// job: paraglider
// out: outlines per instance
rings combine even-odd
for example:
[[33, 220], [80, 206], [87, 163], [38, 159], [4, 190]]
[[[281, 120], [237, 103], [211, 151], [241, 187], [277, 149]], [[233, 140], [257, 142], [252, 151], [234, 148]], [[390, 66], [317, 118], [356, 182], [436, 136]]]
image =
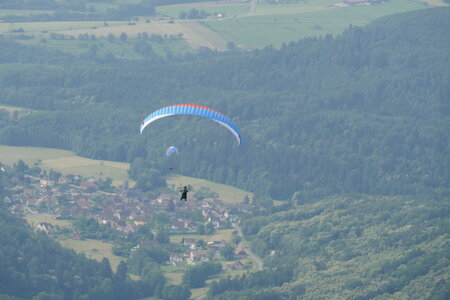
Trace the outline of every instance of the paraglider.
[[178, 189], [181, 194], [180, 202], [182, 200], [188, 201], [187, 200], [187, 193], [192, 190], [192, 189], [191, 185], [185, 186], [180, 185]]
[[172, 156], [176, 153], [178, 153], [178, 148], [174, 146], [171, 146], [167, 148], [166, 152], [166, 156], [168, 157]]
[[140, 132], [142, 135], [143, 130], [150, 124], [155, 121], [162, 118], [174, 115], [193, 115], [208, 118], [218, 123], [228, 129], [237, 139], [238, 145], [242, 143], [241, 133], [237, 126], [226, 116], [220, 112], [210, 108], [204, 106], [189, 104], [176, 104], [178, 105], [173, 105], [162, 108], [155, 111], [148, 116], [141, 123], [140, 128]]

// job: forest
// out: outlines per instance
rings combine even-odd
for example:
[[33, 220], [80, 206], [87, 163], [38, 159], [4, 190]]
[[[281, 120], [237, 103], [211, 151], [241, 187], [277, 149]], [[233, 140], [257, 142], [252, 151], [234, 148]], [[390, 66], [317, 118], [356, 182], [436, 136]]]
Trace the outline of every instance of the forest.
[[[284, 45], [278, 50], [271, 47], [247, 52], [229, 51], [222, 53], [202, 48], [197, 54], [150, 56], [144, 60], [130, 60], [88, 52], [79, 56], [19, 44], [4, 37], [0, 39], [0, 104], [27, 108], [33, 111], [26, 116], [0, 111], [0, 144], [50, 147], [72, 150], [82, 156], [99, 159], [131, 162], [130, 177], [138, 181], [173, 172], [237, 186], [256, 193], [252, 203], [264, 208], [245, 216], [240, 226], [254, 253], [263, 258], [265, 269], [215, 281], [208, 288], [207, 299], [371, 299], [448, 299], [450, 266], [449, 212], [450, 188], [450, 63], [450, 7], [429, 9], [385, 17], [363, 28], [352, 26], [341, 35], [305, 39]], [[167, 253], [156, 252], [139, 254], [113, 274], [108, 261], [96, 262], [61, 247], [44, 236], [30, 231], [4, 208], [0, 208], [0, 295], [14, 299], [135, 299], [155, 295], [165, 299], [185, 299], [190, 297], [189, 288], [204, 284], [204, 274], [216, 274], [220, 267], [213, 264], [194, 267], [184, 274], [183, 285], [167, 285], [154, 261], [167, 259]], [[243, 133], [241, 146], [237, 146], [234, 137], [219, 125], [205, 119], [172, 116], [154, 123], [140, 136], [139, 124], [149, 114], [162, 106], [187, 103], [209, 106], [232, 118]], [[175, 165], [165, 157], [165, 149], [172, 144], [180, 149]], [[3, 187], [8, 186], [8, 177], [0, 172], [0, 201]], [[142, 279], [130, 280], [127, 268]], [[284, 205], [274, 206], [272, 200], [283, 200]], [[93, 224], [79, 222], [76, 226], [87, 227]], [[143, 184], [150, 192], [153, 186]]]
[[[150, 166], [164, 173], [168, 171], [163, 149], [174, 144], [180, 149], [179, 162], [176, 172], [237, 186], [254, 192], [263, 203], [266, 199], [289, 200], [296, 193], [310, 200], [333, 194], [360, 193], [391, 195], [448, 194], [450, 152], [449, 125], [450, 102], [449, 34], [450, 8], [438, 8], [385, 17], [364, 28], [352, 27], [340, 36], [307, 39], [285, 45], [279, 51], [270, 47], [248, 53], [229, 52], [223, 54], [209, 50], [180, 57], [172, 56], [144, 61], [129, 61], [108, 57], [75, 56], [17, 44], [3, 38], [0, 43], [0, 98], [2, 104], [26, 107], [37, 111], [19, 120], [5, 116], [1, 119], [0, 144], [53, 147], [73, 150], [80, 155], [93, 158], [132, 162], [137, 158], [144, 158]], [[243, 133], [243, 144], [238, 148], [229, 134], [218, 125], [200, 119], [174, 117], [158, 121], [141, 136], [138, 131], [139, 123], [151, 112], [161, 107], [179, 103], [191, 103], [209, 106], [231, 117]]]

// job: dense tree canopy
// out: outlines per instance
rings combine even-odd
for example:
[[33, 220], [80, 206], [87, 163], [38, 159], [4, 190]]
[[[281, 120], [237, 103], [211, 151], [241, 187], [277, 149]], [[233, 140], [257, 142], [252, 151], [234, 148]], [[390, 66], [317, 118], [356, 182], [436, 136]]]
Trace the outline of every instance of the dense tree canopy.
[[[203, 50], [196, 57], [175, 58], [162, 64], [158, 62], [131, 62], [120, 60], [110, 63], [48, 52], [2, 41], [0, 55], [0, 98], [3, 104], [18, 105], [40, 110], [18, 120], [1, 118], [0, 142], [13, 145], [45, 146], [71, 149], [84, 156], [130, 162], [139, 157], [144, 159], [148, 167], [158, 169], [163, 174], [169, 170], [163, 151], [168, 145], [175, 144], [183, 150], [174, 171], [246, 188], [258, 194], [278, 199], [290, 199], [295, 192], [303, 199], [310, 200], [329, 194], [358, 192], [381, 194], [448, 194], [450, 156], [449, 121], [450, 105], [449, 36], [450, 8], [437, 8], [382, 18], [365, 28], [351, 27], [342, 36], [306, 39], [283, 46], [280, 51], [270, 48], [243, 54], [220, 54]], [[148, 113], [163, 106], [177, 103], [196, 103], [215, 108], [233, 118], [243, 132], [243, 144], [239, 148], [219, 125], [192, 117], [171, 117], [153, 124], [140, 136], [138, 132], [138, 124]]]

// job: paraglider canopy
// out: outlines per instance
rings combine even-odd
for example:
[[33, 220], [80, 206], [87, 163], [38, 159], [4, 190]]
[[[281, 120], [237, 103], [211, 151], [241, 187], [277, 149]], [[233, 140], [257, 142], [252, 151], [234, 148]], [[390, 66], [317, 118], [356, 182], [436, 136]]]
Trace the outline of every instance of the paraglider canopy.
[[150, 124], [158, 119], [174, 115], [194, 115], [203, 117], [208, 118], [220, 124], [226, 128], [235, 136], [240, 146], [242, 140], [240, 131], [236, 125], [228, 117], [221, 113], [213, 109], [204, 106], [189, 104], [176, 104], [178, 105], [173, 105], [162, 108], [155, 111], [148, 116], [141, 123], [140, 128], [140, 132], [142, 135], [143, 130]]
[[171, 146], [167, 148], [166, 151], [166, 156], [169, 157], [175, 154], [176, 153], [178, 153], [178, 148], [175, 147], [175, 146]]

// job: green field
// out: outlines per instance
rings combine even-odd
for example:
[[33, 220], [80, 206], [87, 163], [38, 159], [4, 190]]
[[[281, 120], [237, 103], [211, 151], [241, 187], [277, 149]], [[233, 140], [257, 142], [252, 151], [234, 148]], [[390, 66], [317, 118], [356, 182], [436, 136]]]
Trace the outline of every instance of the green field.
[[19, 117], [25, 115], [27, 115], [31, 113], [36, 110], [31, 109], [18, 107], [10, 106], [0, 105], [0, 110], [5, 110], [10, 113], [17, 112]]
[[157, 6], [156, 10], [158, 14], [175, 18], [178, 18], [181, 12], [188, 12], [192, 9], [196, 9], [199, 11], [204, 11], [210, 14], [221, 14], [228, 17], [243, 15], [249, 12], [249, 3], [236, 2], [234, 3], [222, 3], [207, 2], [203, 3], [196, 3], [176, 5]]
[[194, 189], [199, 188], [203, 186], [208, 188], [213, 191], [219, 194], [220, 199], [227, 203], [240, 203], [247, 194], [250, 200], [253, 198], [253, 193], [226, 185], [205, 180], [200, 178], [190, 177], [178, 175], [171, 175], [166, 178], [168, 185], [173, 185], [175, 188], [181, 184], [190, 184]]
[[113, 179], [113, 184], [118, 186], [128, 179], [127, 170], [129, 167], [129, 163], [124, 163], [96, 160], [76, 156], [73, 152], [59, 149], [31, 147], [17, 147], [0, 145], [0, 162], [8, 165], [12, 165], [21, 159], [29, 165], [33, 165], [39, 161], [40, 167], [47, 170], [53, 169], [64, 174], [74, 174], [88, 177], [103, 178], [109, 177]]
[[[153, 17], [149, 24], [141, 18], [132, 27], [126, 21], [108, 22], [106, 27], [103, 21], [54, 22], [0, 23], [0, 33], [7, 34], [21, 27], [26, 35], [35, 35], [34, 44], [75, 54], [85, 54], [92, 45], [96, 46], [98, 55], [110, 53], [119, 58], [137, 59], [142, 57], [134, 52], [132, 39], [142, 32], [164, 35], [183, 33], [183, 40], [166, 40], [161, 43], [150, 43], [155, 52], [160, 55], [165, 55], [168, 48], [174, 54], [191, 52], [202, 47], [223, 49], [228, 41], [251, 48], [262, 48], [268, 45], [279, 47], [284, 43], [314, 36], [336, 35], [341, 33], [350, 25], [363, 26], [382, 16], [430, 7], [446, 5], [440, 0], [427, 0], [423, 2], [412, 0], [391, 0], [376, 6], [357, 6], [335, 7], [336, 3], [342, 6], [342, 2], [337, 0], [314, 0], [289, 4], [285, 4], [245, 3], [239, 1], [224, 3], [207, 2], [160, 6], [156, 8], [158, 14], [177, 19], [182, 11], [187, 12], [193, 8], [211, 13], [221, 13], [226, 15], [222, 18], [207, 18], [200, 23], [190, 20], [170, 22]], [[97, 12], [105, 11], [122, 3], [92, 3]], [[50, 33], [64, 34], [77, 40], [50, 40]], [[85, 33], [96, 35], [97, 41], [78, 41], [78, 36]], [[9, 10], [0, 10], [0, 14], [20, 14], [31, 13], [31, 11]], [[117, 41], [118, 37], [122, 32], [127, 33], [129, 39], [126, 43]], [[116, 41], [112, 43], [100, 38], [105, 37], [112, 32], [116, 37]], [[42, 38], [48, 41], [42, 44]]]
[[[87, 40], [77, 40], [79, 39], [72, 40], [68, 39], [64, 40], [56, 40], [48, 39], [44, 42], [36, 39], [29, 44], [34, 44], [48, 48], [72, 54], [78, 55], [87, 53], [92, 47], [96, 47], [96, 52], [99, 57], [108, 53], [113, 54], [115, 57], [131, 59], [141, 59], [144, 57], [134, 51], [134, 45], [137, 39], [129, 39], [125, 42], [118, 40], [118, 36], [116, 36], [116, 40], [112, 42], [105, 40], [107, 39]], [[153, 49], [155, 53], [161, 56], [165, 56], [168, 48], [173, 54], [182, 54], [194, 51], [183, 39], [164, 39], [160, 42], [148, 41], [148, 43]]]
[[284, 42], [296, 41], [302, 38], [313, 36], [324, 36], [329, 33], [335, 35], [341, 33], [350, 25], [363, 26], [376, 19], [385, 15], [426, 8], [424, 4], [408, 0], [393, 0], [378, 6], [363, 6], [333, 7], [329, 4], [337, 2], [324, 0], [307, 4], [298, 4], [258, 5], [254, 15], [240, 18], [229, 19], [221, 21], [204, 21], [205, 25], [220, 35], [226, 40], [252, 48], [260, 48], [271, 44], [277, 48]]
[[33, 227], [39, 223], [45, 222], [63, 228], [71, 228], [72, 226], [69, 220], [57, 220], [55, 215], [51, 214], [29, 214], [25, 216], [26, 221]]
[[224, 240], [227, 242], [231, 242], [232, 234], [233, 229], [226, 229], [224, 230], [220, 230], [211, 235], [186, 234], [182, 234], [170, 235], [170, 242], [175, 243], [180, 243], [183, 238], [194, 238], [198, 240], [203, 239], [206, 243], [212, 241], [219, 241]]
[[116, 256], [112, 253], [112, 244], [99, 241], [95, 240], [73, 240], [69, 239], [67, 240], [61, 240], [59, 241], [62, 246], [73, 249], [78, 253], [84, 253], [88, 258], [97, 259], [95, 260], [100, 261], [105, 257], [109, 259], [111, 266], [113, 271], [116, 271], [118, 265], [122, 259], [120, 257]]
[[[43, 31], [47, 31], [51, 32], [72, 30], [79, 29], [89, 29], [95, 27], [104, 27], [104, 22], [100, 21], [70, 21], [66, 22], [29, 22], [7, 23], [0, 23], [0, 32], [9, 33], [13, 29], [17, 29], [22, 28], [25, 34], [33, 34], [42, 33]], [[109, 26], [127, 25], [127, 22], [120, 21], [118, 22], [108, 22]]]
[[27, 10], [9, 9], [0, 9], [0, 18], [1, 16], [14, 15], [20, 16], [27, 15], [32, 15], [41, 14], [48, 13], [46, 14], [52, 13], [52, 11], [44, 10]]

